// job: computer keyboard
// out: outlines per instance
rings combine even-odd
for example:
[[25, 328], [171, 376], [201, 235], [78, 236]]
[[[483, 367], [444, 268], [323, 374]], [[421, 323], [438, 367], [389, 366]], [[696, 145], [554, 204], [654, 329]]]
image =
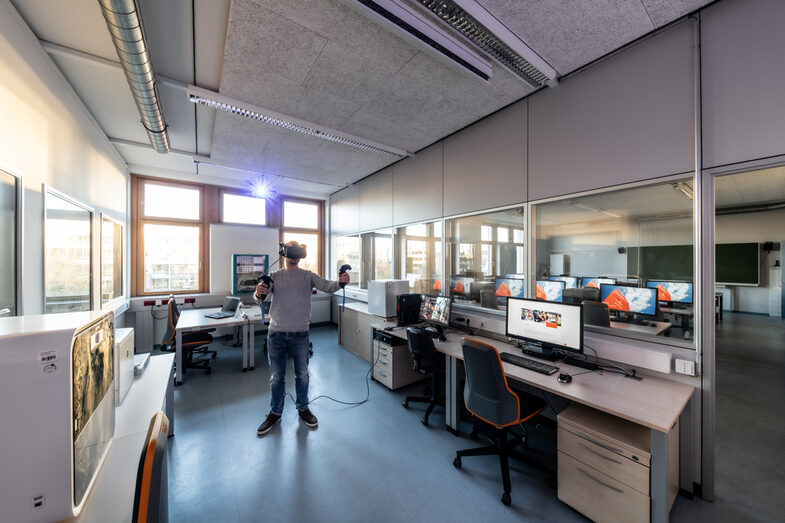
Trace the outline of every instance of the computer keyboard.
[[558, 367], [542, 362], [528, 358], [505, 352], [499, 353], [502, 361], [547, 375], [551, 375], [559, 370]]

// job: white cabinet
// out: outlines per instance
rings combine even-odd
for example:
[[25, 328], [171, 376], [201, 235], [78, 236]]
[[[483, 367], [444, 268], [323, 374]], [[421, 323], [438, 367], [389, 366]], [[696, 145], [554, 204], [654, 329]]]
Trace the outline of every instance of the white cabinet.
[[374, 330], [373, 341], [373, 352], [372, 356], [374, 364], [373, 371], [373, 378], [380, 383], [393, 390], [423, 379], [427, 376], [413, 370], [413, 362], [406, 340], [387, 333], [382, 330]]

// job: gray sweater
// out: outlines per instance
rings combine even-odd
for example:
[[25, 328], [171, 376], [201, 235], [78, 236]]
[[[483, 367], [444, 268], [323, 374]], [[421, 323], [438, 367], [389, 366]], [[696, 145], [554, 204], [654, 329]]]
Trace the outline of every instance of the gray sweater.
[[[273, 281], [272, 291], [268, 296], [267, 300], [271, 301], [269, 317], [270, 317], [269, 332], [299, 332], [308, 331], [311, 312], [311, 299], [313, 287], [328, 294], [337, 291], [340, 287], [338, 281], [328, 281], [312, 272], [298, 268], [294, 270], [280, 269], [269, 274]], [[258, 303], [262, 301], [254, 294], [254, 298]]]

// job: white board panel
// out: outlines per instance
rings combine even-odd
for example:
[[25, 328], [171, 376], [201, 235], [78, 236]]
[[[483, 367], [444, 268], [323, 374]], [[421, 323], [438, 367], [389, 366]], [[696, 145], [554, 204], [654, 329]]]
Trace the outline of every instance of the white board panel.
[[236, 253], [245, 254], [269, 254], [270, 271], [277, 270], [278, 266], [274, 263], [278, 258], [279, 229], [247, 225], [225, 224], [210, 224], [210, 284], [209, 288], [211, 293], [231, 293], [231, 255]]

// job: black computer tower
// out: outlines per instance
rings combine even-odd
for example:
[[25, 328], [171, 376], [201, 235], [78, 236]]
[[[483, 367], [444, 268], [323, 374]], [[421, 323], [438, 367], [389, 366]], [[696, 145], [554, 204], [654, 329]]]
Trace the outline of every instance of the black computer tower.
[[403, 326], [418, 323], [419, 311], [421, 303], [421, 294], [402, 294], [397, 296], [396, 310], [397, 326]]

